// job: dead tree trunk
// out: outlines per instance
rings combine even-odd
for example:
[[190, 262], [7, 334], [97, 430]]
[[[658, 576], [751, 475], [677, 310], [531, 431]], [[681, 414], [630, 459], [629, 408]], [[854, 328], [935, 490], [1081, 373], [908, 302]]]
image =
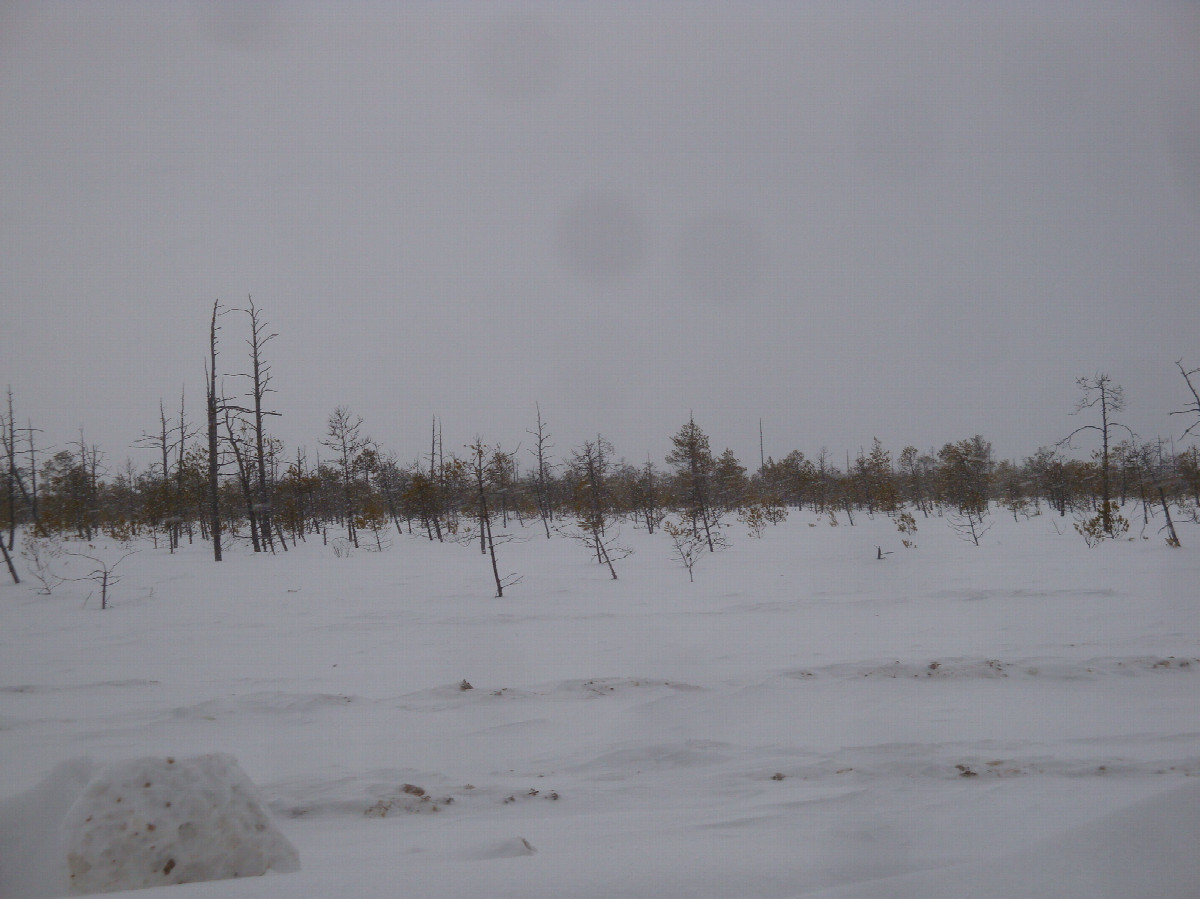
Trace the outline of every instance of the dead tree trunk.
[[218, 420], [220, 408], [217, 393], [216, 359], [217, 355], [217, 318], [220, 313], [219, 301], [214, 301], [210, 327], [209, 355], [206, 390], [207, 394], [207, 416], [208, 462], [207, 479], [209, 528], [213, 545], [214, 561], [222, 562], [222, 537], [219, 500]]
[[252, 408], [255, 443], [257, 510], [263, 542], [274, 552], [274, 539], [272, 535], [272, 498], [268, 483], [268, 475], [264, 418], [268, 416], [279, 416], [278, 412], [264, 410], [263, 405], [265, 394], [275, 392], [269, 385], [271, 380], [270, 367], [263, 359], [262, 352], [265, 344], [275, 337], [275, 333], [265, 334], [266, 323], [262, 321], [252, 298], [248, 298], [249, 307], [245, 310], [251, 321], [251, 335], [248, 341], [251, 356]]
[[1159, 485], [1158, 492], [1161, 504], [1165, 514], [1169, 535], [1168, 544], [1174, 547], [1180, 547], [1181, 545], [1169, 511], [1169, 506], [1167, 502], [1163, 488]]
[[7, 547], [4, 540], [0, 539], [0, 552], [2, 552], [4, 560], [13, 580], [14, 584], [19, 584], [20, 580]]

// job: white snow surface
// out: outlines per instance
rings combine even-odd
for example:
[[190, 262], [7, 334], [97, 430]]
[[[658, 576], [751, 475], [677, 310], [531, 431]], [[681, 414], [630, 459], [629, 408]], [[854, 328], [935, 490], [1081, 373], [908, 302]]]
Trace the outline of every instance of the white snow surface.
[[663, 536], [623, 528], [634, 551], [613, 582], [575, 543], [513, 525], [519, 540], [499, 547], [501, 569], [524, 577], [499, 600], [492, 595], [488, 562], [476, 549], [394, 534], [390, 548], [339, 558], [317, 539], [274, 557], [236, 546], [218, 566], [200, 543], [174, 554], [147, 549], [127, 560], [106, 612], [76, 583], [41, 597], [26, 586], [0, 585], [0, 798], [0, 897], [64, 896], [64, 826], [70, 808], [107, 764], [223, 753], [236, 758], [304, 862], [299, 872], [169, 887], [185, 897], [378, 895], [612, 897], [1195, 897], [1200, 868], [1200, 530], [1185, 526], [1180, 549], [1167, 548], [1153, 521], [1141, 536], [1088, 549], [1064, 519], [1045, 515], [1018, 522], [998, 511], [979, 548], [960, 541], [943, 518], [920, 518], [912, 550], [886, 517], [855, 516], [855, 527], [795, 512], [757, 541], [733, 523], [730, 548], [700, 560], [691, 585]]

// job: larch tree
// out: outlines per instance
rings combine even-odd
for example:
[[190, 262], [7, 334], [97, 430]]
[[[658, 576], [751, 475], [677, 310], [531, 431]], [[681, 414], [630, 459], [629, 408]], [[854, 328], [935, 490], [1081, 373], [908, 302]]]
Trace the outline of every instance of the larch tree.
[[187, 440], [194, 436], [187, 428], [184, 399], [181, 393], [179, 423], [166, 415], [163, 402], [160, 398], [158, 428], [152, 433], [144, 433], [135, 442], [135, 446], [154, 450], [158, 457], [159, 476], [154, 483], [154, 518], [165, 530], [168, 540], [169, 551], [173, 553], [179, 546], [184, 514], [184, 468], [183, 463]]
[[727, 448], [714, 462], [713, 477], [713, 492], [715, 505], [725, 511], [736, 509], [745, 503], [749, 486], [746, 468], [740, 462], [731, 449]]
[[587, 441], [572, 452], [569, 468], [571, 492], [571, 505], [576, 521], [575, 527], [559, 529], [564, 535], [580, 541], [595, 556], [597, 564], [606, 566], [613, 580], [618, 580], [613, 561], [627, 557], [633, 550], [615, 544], [619, 534], [610, 520], [612, 506], [609, 494], [610, 471], [614, 452], [612, 445], [599, 434], [595, 441]]
[[653, 534], [664, 517], [664, 490], [662, 479], [652, 460], [648, 458], [645, 464], [639, 471], [633, 485], [631, 504], [635, 515], [640, 514], [649, 534]]
[[406, 485], [406, 476], [394, 454], [384, 452], [379, 446], [374, 449], [378, 460], [376, 472], [376, 484], [382, 495], [386, 512], [400, 535], [404, 533], [400, 518], [401, 499]]
[[474, 443], [468, 446], [469, 456], [464, 460], [455, 460], [454, 468], [466, 474], [470, 481], [473, 496], [474, 516], [477, 522], [481, 552], [489, 557], [492, 572], [496, 588], [496, 598], [503, 598], [505, 588], [519, 582], [520, 578], [511, 574], [506, 577], [501, 577], [496, 551], [497, 544], [505, 541], [493, 533], [494, 508], [489, 496], [505, 476], [497, 468], [498, 460], [507, 455], [498, 446], [493, 448], [484, 444], [481, 438], [477, 437]]
[[347, 531], [348, 540], [358, 549], [358, 542], [353, 503], [353, 491], [357, 473], [360, 468], [362, 455], [373, 445], [371, 439], [362, 433], [363, 419], [345, 406], [338, 406], [328, 418], [326, 436], [319, 442], [334, 452], [338, 472], [341, 498], [341, 511]]
[[957, 517], [951, 516], [951, 524], [961, 536], [969, 537], [975, 545], [990, 526], [984, 524], [989, 511], [991, 484], [994, 466], [991, 444], [979, 435], [954, 443], [946, 443], [938, 454], [940, 462], [939, 477], [943, 501], [957, 508]]
[[717, 524], [714, 518], [713, 493], [713, 481], [716, 464], [711, 452], [709, 438], [694, 421], [694, 416], [690, 416], [688, 422], [671, 438], [674, 449], [666, 456], [666, 462], [674, 468], [678, 500], [682, 513], [688, 518], [694, 536], [702, 535], [710, 553], [720, 544], [719, 534], [714, 534]]
[[1125, 409], [1125, 399], [1122, 387], [1114, 383], [1108, 374], [1101, 372], [1092, 377], [1079, 377], [1076, 382], [1083, 395], [1074, 408], [1076, 414], [1092, 409], [1098, 410], [1101, 423], [1084, 425], [1074, 430], [1061, 441], [1060, 445], [1070, 446], [1073, 438], [1082, 431], [1097, 431], [1101, 439], [1100, 464], [1100, 479], [1101, 501], [1099, 511], [1099, 523], [1104, 536], [1114, 537], [1117, 513], [1116, 505], [1112, 501], [1111, 468], [1110, 451], [1113, 430], [1120, 428], [1136, 439], [1134, 432], [1125, 425], [1115, 420], [1113, 416]]
[[74, 444], [78, 449], [79, 465], [83, 481], [83, 498], [85, 505], [83, 519], [83, 535], [86, 540], [92, 540], [99, 522], [100, 508], [99, 498], [100, 494], [100, 467], [102, 455], [96, 443], [89, 446], [85, 439], [83, 429], [80, 429], [78, 441]]
[[926, 484], [920, 460], [920, 454], [915, 446], [910, 445], [903, 447], [898, 460], [899, 474], [901, 483], [900, 492], [901, 496], [913, 504], [927, 517], [929, 513], [927, 502]]
[[861, 454], [855, 462], [855, 475], [863, 494], [869, 514], [880, 511], [890, 514], [896, 511], [899, 501], [899, 495], [892, 467], [891, 453], [883, 445], [879, 438], [874, 437], [871, 452], [865, 456]]

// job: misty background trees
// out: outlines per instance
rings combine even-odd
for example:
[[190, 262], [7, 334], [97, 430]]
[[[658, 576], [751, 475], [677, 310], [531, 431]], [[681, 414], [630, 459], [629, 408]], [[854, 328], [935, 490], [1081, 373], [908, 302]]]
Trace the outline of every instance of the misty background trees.
[[[287, 448], [269, 432], [269, 422], [280, 414], [268, 400], [287, 385], [275, 385], [266, 351], [277, 336], [252, 298], [243, 309], [213, 305], [203, 367], [204, 427], [190, 419], [186, 385], [175, 404], [164, 398], [128, 449], [145, 454], [120, 463], [82, 434], [51, 444], [10, 389], [0, 410], [1, 541], [12, 579], [16, 580], [17, 533], [88, 542], [102, 534], [123, 541], [146, 540], [173, 553], [183, 542], [208, 541], [218, 562], [224, 545], [241, 542], [257, 552], [280, 552], [313, 538], [326, 542], [341, 533], [347, 547], [383, 550], [393, 536], [415, 535], [436, 543], [449, 538], [473, 542], [487, 558], [498, 596], [516, 577], [502, 574], [496, 548], [515, 533], [573, 537], [616, 579], [621, 526], [665, 531], [690, 576], [698, 559], [727, 545], [734, 516], [752, 538], [798, 509], [853, 526], [856, 515], [890, 516], [911, 547], [918, 519], [942, 518], [975, 545], [987, 532], [989, 515], [1000, 509], [1018, 519], [1046, 514], [1069, 519], [1089, 543], [1115, 538], [1130, 527], [1126, 513], [1139, 522], [1142, 536], [1161, 530], [1178, 546], [1177, 522], [1200, 522], [1200, 448], [1167, 438], [1143, 439], [1119, 422], [1126, 402], [1122, 387], [1106, 372], [1078, 379], [1075, 412], [1085, 423], [1021, 460], [996, 460], [987, 438], [976, 434], [924, 451], [910, 444], [894, 452], [878, 437], [837, 466], [824, 446], [812, 459], [796, 448], [777, 460], [762, 452], [753, 471], [729, 449], [714, 455], [709, 435], [692, 413], [670, 438], [671, 450], [661, 459], [631, 464], [611, 439], [599, 435], [555, 458], [549, 419], [532, 403], [528, 447], [504, 451], [481, 438], [447, 449], [438, 417], [432, 417], [428, 454], [405, 463], [367, 436], [364, 417], [343, 404], [332, 410], [314, 453], [305, 447]], [[1179, 362], [1182, 441], [1200, 430], [1197, 371]], [[228, 363], [218, 335], [236, 321], [244, 336], [244, 355]]]

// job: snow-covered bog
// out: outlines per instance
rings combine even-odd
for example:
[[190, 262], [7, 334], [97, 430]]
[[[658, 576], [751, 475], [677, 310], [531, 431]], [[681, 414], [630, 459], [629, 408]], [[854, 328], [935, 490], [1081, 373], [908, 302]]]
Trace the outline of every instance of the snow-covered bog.
[[217, 753], [184, 759], [148, 757], [111, 764], [97, 773], [68, 811], [63, 823], [70, 890], [78, 895], [261, 875], [271, 871], [290, 873], [299, 869], [298, 853], [276, 827], [258, 791], [231, 755]]
[[[58, 831], [72, 806], [104, 779], [98, 807], [117, 816], [140, 790], [153, 810], [174, 772], [150, 772], [127, 760], [236, 756], [274, 824], [298, 850], [304, 867], [295, 873], [154, 888], [138, 895], [200, 899], [294, 896], [383, 896], [494, 897], [914, 897], [1195, 898], [1200, 845], [1200, 532], [1184, 529], [1181, 548], [1168, 548], [1153, 521], [1130, 539], [1090, 547], [1058, 518], [998, 516], [978, 547], [962, 540], [944, 519], [917, 516], [915, 548], [890, 518], [856, 516], [854, 526], [796, 512], [755, 539], [731, 531], [730, 548], [705, 556], [691, 584], [667, 537], [630, 529], [619, 582], [571, 543], [529, 530], [503, 547], [502, 565], [524, 579], [497, 600], [488, 561], [472, 548], [404, 536], [386, 550], [341, 558], [317, 539], [274, 557], [234, 547], [217, 566], [204, 545], [135, 555], [106, 612], [69, 585], [50, 596], [0, 583], [0, 898], [64, 897], [69, 874]], [[111, 837], [153, 823], [157, 835], [165, 823], [141, 813], [100, 819]], [[201, 791], [198, 777], [177, 784], [186, 795], [231, 796], [230, 786]], [[181, 870], [183, 855], [147, 856], [152, 871]], [[262, 818], [246, 813], [230, 827], [251, 836]]]

